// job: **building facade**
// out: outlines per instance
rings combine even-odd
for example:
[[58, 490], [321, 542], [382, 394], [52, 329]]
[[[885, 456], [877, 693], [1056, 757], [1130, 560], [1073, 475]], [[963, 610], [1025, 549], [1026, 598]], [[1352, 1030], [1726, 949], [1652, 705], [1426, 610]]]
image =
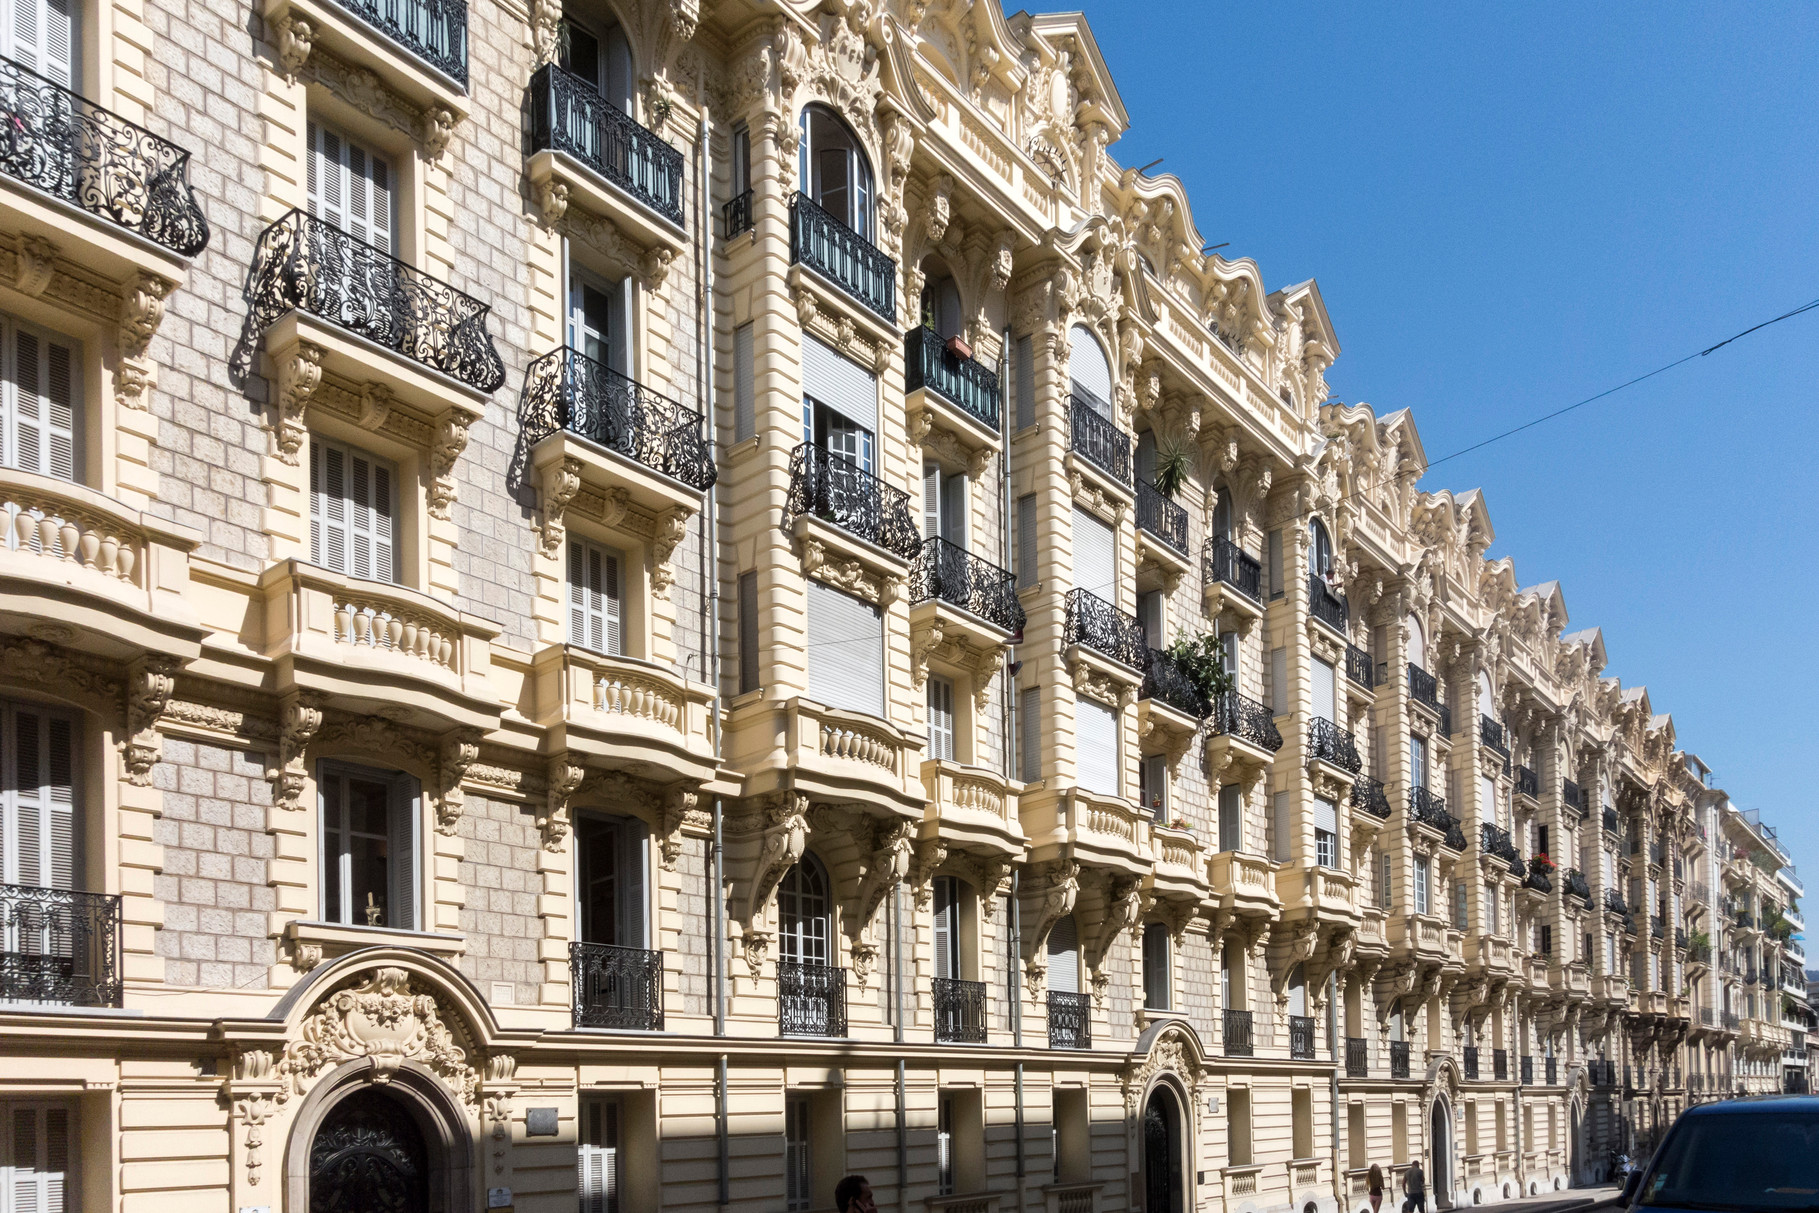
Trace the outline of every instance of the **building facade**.
[[1338, 340], [1313, 282], [1270, 290], [1255, 263], [1207, 254], [1180, 183], [1113, 160], [1127, 116], [1083, 18], [909, 0], [396, 0], [15, 0], [0, 45], [13, 144], [0, 160], [0, 490], [0, 809], [1, 1209], [447, 1210], [828, 1209], [841, 1174], [866, 1173], [882, 1208], [1063, 1213], [1359, 1209], [1371, 1164], [1398, 1178], [1417, 1159], [1445, 1203], [1490, 1203], [1598, 1179], [1694, 1099], [1780, 1087], [1802, 1042], [1796, 876], [1770, 830], [1729, 803], [1643, 690], [1606, 675], [1601, 635], [1569, 629], [1561, 587], [1519, 581], [1478, 494], [1418, 489], [1426, 461], [1412, 416], [1328, 399]]

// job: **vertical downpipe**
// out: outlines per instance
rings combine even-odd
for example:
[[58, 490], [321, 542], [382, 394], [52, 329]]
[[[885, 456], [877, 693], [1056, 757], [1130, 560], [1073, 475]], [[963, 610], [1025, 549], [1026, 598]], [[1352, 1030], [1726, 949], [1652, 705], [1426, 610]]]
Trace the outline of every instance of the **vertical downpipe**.
[[[893, 886], [891, 906], [891, 960], [893, 984], [893, 1016], [894, 1042], [902, 1044], [905, 1038], [905, 1009], [902, 955], [902, 925], [903, 913], [902, 886], [899, 882]], [[903, 1213], [907, 1208], [907, 1144], [906, 1065], [900, 1050], [896, 1066], [895, 1103], [897, 1169], [897, 1211]]]
[[1339, 1080], [1342, 1062], [1338, 1035], [1338, 972], [1333, 969], [1328, 978], [1327, 1044], [1334, 1065], [1330, 1076], [1330, 1129], [1332, 1149], [1331, 1165], [1335, 1198], [1339, 1208], [1343, 1209], [1346, 1203], [1345, 1180], [1341, 1170], [1342, 1148], [1340, 1143], [1341, 1125]]

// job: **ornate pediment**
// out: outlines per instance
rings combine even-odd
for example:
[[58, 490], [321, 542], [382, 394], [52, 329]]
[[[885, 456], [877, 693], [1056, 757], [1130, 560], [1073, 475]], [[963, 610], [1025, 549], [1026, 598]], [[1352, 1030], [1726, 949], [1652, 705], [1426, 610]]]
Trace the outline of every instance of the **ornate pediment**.
[[279, 1084], [276, 1098], [279, 1104], [304, 1093], [320, 1074], [344, 1062], [365, 1059], [372, 1063], [376, 1082], [386, 1082], [405, 1060], [421, 1063], [437, 1075], [471, 1109], [477, 1109], [478, 1072], [470, 1060], [475, 1046], [460, 1030], [460, 1021], [446, 1014], [438, 997], [419, 988], [409, 970], [397, 966], [372, 970], [362, 983], [329, 994], [302, 1024], [271, 1070]]

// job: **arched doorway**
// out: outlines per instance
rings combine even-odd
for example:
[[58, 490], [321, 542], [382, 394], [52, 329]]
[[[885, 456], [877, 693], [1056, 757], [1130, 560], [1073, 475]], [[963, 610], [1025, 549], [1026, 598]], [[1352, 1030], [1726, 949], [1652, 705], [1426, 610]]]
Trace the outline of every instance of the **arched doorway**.
[[1436, 1207], [1442, 1209], [1451, 1208], [1453, 1203], [1453, 1182], [1451, 1178], [1451, 1148], [1450, 1111], [1444, 1098], [1435, 1097], [1430, 1116], [1430, 1152], [1429, 1185]]
[[315, 1133], [309, 1152], [309, 1213], [428, 1213], [429, 1161], [424, 1137], [409, 1109], [381, 1088], [371, 1087], [353, 1092], [332, 1107]]
[[1584, 1168], [1583, 1131], [1584, 1131], [1583, 1110], [1581, 1102], [1576, 1098], [1571, 1101], [1569, 1109], [1569, 1170], [1570, 1182], [1576, 1186], [1587, 1184], [1591, 1181]]
[[1152, 1091], [1145, 1105], [1142, 1123], [1145, 1213], [1184, 1213], [1185, 1195], [1182, 1118], [1180, 1105], [1171, 1089], [1159, 1084]]

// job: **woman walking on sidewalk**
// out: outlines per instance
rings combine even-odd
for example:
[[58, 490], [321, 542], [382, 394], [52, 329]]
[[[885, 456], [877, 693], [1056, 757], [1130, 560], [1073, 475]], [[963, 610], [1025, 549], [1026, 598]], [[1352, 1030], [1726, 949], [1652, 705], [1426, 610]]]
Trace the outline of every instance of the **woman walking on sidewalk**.
[[1368, 1194], [1372, 1213], [1379, 1213], [1383, 1194], [1384, 1182], [1383, 1172], [1378, 1164], [1372, 1164], [1369, 1169], [1367, 1180]]

